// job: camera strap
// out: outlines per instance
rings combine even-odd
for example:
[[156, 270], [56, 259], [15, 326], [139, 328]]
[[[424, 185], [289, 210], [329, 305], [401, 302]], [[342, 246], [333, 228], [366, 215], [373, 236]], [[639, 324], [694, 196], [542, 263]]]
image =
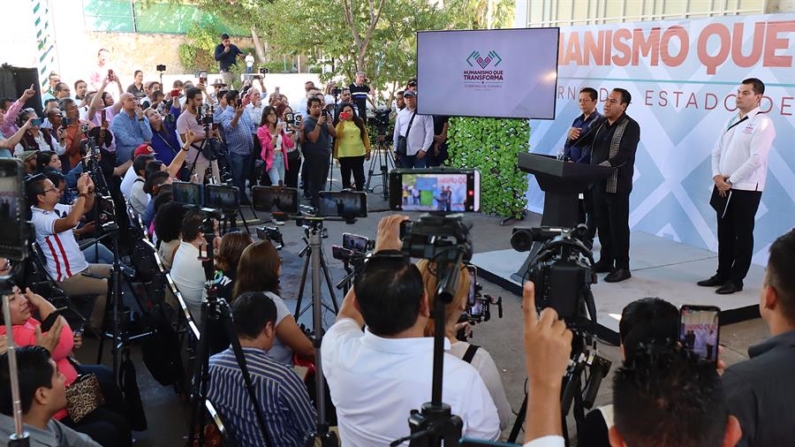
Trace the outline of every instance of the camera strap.
[[[404, 137], [404, 138], [408, 139], [411, 127], [412, 127], [413, 121], [416, 115], [416, 111], [413, 113], [408, 126], [406, 134]], [[408, 142], [407, 145], [408, 147]]]
[[467, 349], [467, 350], [462, 358], [462, 360], [466, 362], [471, 364], [474, 357], [476, 353], [479, 348], [479, 346], [471, 344], [470, 344]]
[[179, 153], [178, 152], [168, 141], [168, 140], [161, 135], [160, 132], [154, 132], [154, 134], [158, 136], [163, 143], [175, 154]]
[[254, 391], [254, 387], [248, 370], [244, 352], [238, 343], [232, 343], [233, 351], [245, 383], [250, 398], [255, 411], [255, 416], [266, 446], [270, 446], [271, 444], [265, 424], [265, 418], [256, 395]]

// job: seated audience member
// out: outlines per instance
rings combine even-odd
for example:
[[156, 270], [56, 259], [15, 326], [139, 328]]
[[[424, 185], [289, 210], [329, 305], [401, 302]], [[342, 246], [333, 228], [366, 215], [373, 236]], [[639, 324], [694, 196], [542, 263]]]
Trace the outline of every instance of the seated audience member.
[[[16, 147], [15, 152], [18, 153], [25, 151], [53, 151], [61, 156], [65, 151], [65, 146], [59, 143], [59, 139], [58, 132], [44, 128], [40, 125], [32, 125], [26, 130], [22, 137], [22, 141]], [[32, 118], [38, 118], [35, 110], [30, 108], [22, 110], [19, 116], [18, 123], [21, 124], [26, 122]]]
[[[184, 218], [186, 211], [185, 207], [181, 204], [164, 199], [161, 199], [166, 201], [156, 210], [154, 220], [157, 243], [158, 254], [166, 270], [171, 270], [173, 263], [174, 255], [181, 243], [182, 222]], [[156, 208], [160, 199], [155, 199], [155, 204]]]
[[[130, 167], [124, 174], [120, 186], [120, 190], [123, 196], [129, 201], [131, 200], [132, 188], [139, 178], [143, 178], [143, 174], [138, 171], [145, 169], [146, 164], [150, 161], [155, 160], [154, 155], [148, 152], [148, 149], [136, 149], [137, 155], [134, 153], [133, 163]], [[142, 159], [139, 163], [143, 166], [140, 170], [136, 170], [134, 164], [136, 159]], [[145, 145], [141, 145], [142, 148], [149, 148]]]
[[[336, 407], [340, 436], [347, 446], [365, 446], [386, 445], [408, 434], [407, 419], [411, 409], [419, 409], [431, 396], [433, 353], [433, 338], [423, 336], [431, 311], [420, 271], [397, 251], [401, 246], [397, 229], [406, 216], [387, 216], [379, 224], [376, 251], [356, 277], [353, 288], [346, 297], [338, 313], [336, 323], [329, 328], [322, 342], [323, 373], [327, 379], [332, 400]], [[444, 401], [464, 422], [463, 436], [494, 441], [500, 434], [500, 422], [496, 408], [482, 379], [475, 368], [452, 355], [445, 354], [443, 379]]]
[[791, 273], [795, 262], [795, 230], [791, 230], [777, 239], [771, 246], [766, 272], [760, 293], [759, 312], [770, 330], [772, 337], [748, 349], [750, 359], [728, 368], [723, 376], [723, 386], [727, 394], [730, 414], [738, 418], [742, 431], [739, 447], [786, 446], [795, 445], [795, 428], [791, 425], [795, 395], [795, 386], [791, 380], [795, 375], [795, 276]]
[[[644, 298], [628, 304], [623, 310], [619, 326], [619, 337], [622, 360], [627, 361], [641, 343], [667, 344], [678, 340], [679, 332], [679, 311], [674, 305], [659, 298]], [[587, 414], [583, 425], [578, 434], [578, 447], [610, 447], [609, 432], [613, 425], [613, 405], [605, 405]]]
[[[128, 198], [130, 205], [137, 214], [143, 216], [146, 211], [146, 207], [150, 198], [144, 191], [146, 165], [155, 159], [152, 154], [144, 153], [135, 156], [133, 163], [133, 170], [136, 174], [136, 178], [131, 186]], [[140, 146], [135, 152], [146, 152], [150, 147], [144, 144], [142, 150]]]
[[[456, 338], [456, 326], [463, 312], [466, 308], [470, 286], [470, 282], [474, 280], [462, 263], [459, 273], [456, 292], [451, 303], [445, 305], [445, 332], [450, 345], [449, 353], [475, 367], [483, 380], [497, 408], [500, 422], [500, 429], [505, 430], [508, 426], [513, 415], [512, 410], [508, 401], [499, 372], [490, 354], [484, 349]], [[416, 264], [422, 275], [425, 291], [429, 298], [429, 305], [432, 310], [435, 305], [435, 294], [437, 287], [437, 278], [435, 274], [437, 268], [435, 264], [423, 259]], [[435, 323], [434, 319], [429, 319], [425, 329], [425, 336], [434, 337]]]
[[[59, 372], [48, 350], [39, 346], [28, 346], [16, 349], [16, 358], [19, 381], [20, 402], [23, 415], [24, 430], [29, 434], [31, 445], [61, 447], [98, 447], [101, 446], [85, 434], [79, 433], [59, 422], [54, 416], [66, 407], [66, 397], [65, 376]], [[11, 392], [9, 356], [4, 354], [0, 358], [0, 414], [0, 437], [5, 441], [15, 432]]]
[[610, 429], [610, 443], [614, 447], [734, 447], [742, 434], [737, 419], [729, 414], [726, 397], [714, 364], [703, 361], [694, 353], [681, 347], [676, 342], [664, 346], [657, 344], [642, 344], [634, 353], [627, 356], [627, 361], [616, 371], [613, 382], [613, 401], [615, 426]]
[[78, 196], [72, 206], [59, 204], [60, 196], [58, 188], [48, 179], [42, 175], [35, 176], [26, 183], [26, 195], [32, 211], [32, 222], [35, 228], [36, 240], [46, 259], [46, 270], [60, 288], [69, 295], [97, 295], [89, 321], [90, 328], [95, 331], [101, 331], [105, 312], [108, 284], [107, 280], [112, 266], [105, 264], [89, 264], [76, 241], [73, 230], [79, 223], [84, 214], [91, 210], [94, 202], [94, 185], [88, 174], [83, 174], [77, 182]]
[[206, 296], [205, 283], [205, 272], [199, 257], [200, 251], [206, 244], [202, 227], [204, 216], [202, 212], [190, 210], [186, 213], [182, 221], [181, 233], [182, 239], [174, 255], [170, 273], [178, 289], [190, 311], [195, 321], [201, 321], [201, 305]]
[[142, 215], [144, 223], [148, 228], [155, 216], [154, 202], [162, 190], [170, 188], [162, 188], [165, 186], [170, 186], [172, 182], [172, 179], [167, 172], [160, 171], [147, 175], [143, 188], [143, 192], [147, 194], [150, 198], [147, 204], [144, 215]]
[[[45, 345], [50, 353], [59, 373], [63, 375], [67, 389], [71, 386], [80, 374], [96, 374], [105, 402], [78, 422], [72, 419], [64, 407], [59, 408], [53, 417], [65, 425], [89, 436], [104, 447], [131, 446], [131, 434], [129, 425], [124, 417], [125, 407], [123, 398], [110, 369], [102, 365], [75, 364], [68, 359], [72, 351], [77, 348], [75, 335], [64, 318], [59, 316], [49, 332], [42, 333], [39, 320], [33, 318], [33, 312], [37, 310], [42, 322], [57, 309], [48, 301], [28, 289], [24, 295], [16, 285], [9, 296], [9, 305], [14, 343], [18, 346]], [[4, 324], [0, 329], [0, 336], [6, 338], [6, 328]]]
[[31, 88], [25, 90], [18, 100], [14, 101], [13, 99], [3, 98], [0, 102], [0, 133], [2, 133], [2, 137], [9, 139], [19, 131], [19, 126], [18, 117], [23, 108], [25, 103], [36, 94], [31, 84]]
[[30, 176], [37, 173], [39, 169], [37, 163], [37, 151], [32, 150], [30, 151], [25, 151], [17, 154], [17, 158], [21, 160], [23, 164], [23, 170], [26, 176]]
[[[273, 301], [263, 293], [249, 292], [238, 297], [232, 306], [233, 317], [238, 338], [245, 357], [248, 371], [256, 390], [256, 398], [262, 411], [266, 432], [270, 439], [270, 445], [288, 447], [303, 445], [306, 435], [315, 429], [315, 414], [305, 385], [291, 367], [273, 359], [270, 355], [276, 336], [277, 309]], [[208, 398], [225, 418], [233, 434], [240, 445], [263, 446], [262, 431], [252, 408], [253, 404], [246, 389], [242, 374], [233, 350], [230, 346], [224, 351], [210, 358], [210, 378]]]
[[247, 232], [229, 232], [220, 238], [220, 243], [215, 258], [216, 269], [222, 273], [222, 277], [217, 282], [217, 292], [219, 298], [223, 298], [230, 302], [235, 298], [232, 294], [234, 288], [238, 265], [243, 251], [254, 242], [252, 238]]
[[58, 154], [52, 151], [46, 150], [37, 152], [37, 163], [39, 170], [42, 174], [48, 167], [60, 173], [62, 172], [62, 164], [60, 158]]
[[309, 339], [299, 327], [280, 295], [279, 278], [281, 274], [281, 259], [278, 252], [270, 241], [260, 240], [250, 245], [243, 250], [238, 264], [236, 278], [232, 296], [236, 297], [248, 292], [261, 292], [271, 298], [276, 305], [277, 315], [275, 323], [276, 335], [273, 346], [268, 353], [271, 358], [279, 362], [292, 365], [294, 352], [303, 358], [313, 358], [315, 353], [314, 347]]

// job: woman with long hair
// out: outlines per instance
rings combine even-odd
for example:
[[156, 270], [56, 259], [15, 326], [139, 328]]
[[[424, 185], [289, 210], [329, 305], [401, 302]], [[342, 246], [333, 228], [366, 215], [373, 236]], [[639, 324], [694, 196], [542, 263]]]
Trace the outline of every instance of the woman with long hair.
[[270, 241], [260, 240], [246, 247], [240, 258], [237, 269], [237, 276], [232, 296], [237, 297], [247, 292], [263, 292], [274, 301], [277, 309], [276, 330], [276, 337], [272, 348], [268, 353], [271, 358], [282, 363], [293, 364], [293, 354], [295, 353], [304, 358], [313, 358], [315, 350], [310, 340], [298, 326], [295, 319], [280, 296], [279, 280], [281, 273], [281, 259], [278, 252]]
[[182, 143], [178, 140], [175, 132], [176, 124], [175, 124], [180, 112], [179, 107], [177, 103], [177, 107], [172, 107], [169, 114], [164, 117], [155, 109], [149, 108], [144, 112], [149, 122], [152, 133], [152, 137], [151, 146], [154, 150], [158, 159], [168, 166], [183, 147]]
[[[507, 427], [513, 414], [505, 393], [500, 374], [490, 354], [481, 347], [474, 347], [465, 341], [461, 341], [456, 338], [456, 326], [467, 305], [467, 300], [470, 289], [471, 281], [476, 281], [470, 275], [466, 267], [461, 265], [457, 282], [458, 286], [452, 301], [445, 306], [445, 334], [451, 344], [450, 353], [460, 359], [464, 359], [469, 350], [475, 350], [469, 362], [479, 373], [487, 388], [498, 411], [501, 431]], [[437, 289], [437, 265], [422, 258], [416, 265], [422, 274], [430, 309], [434, 309]], [[429, 319], [425, 329], [425, 337], [434, 337], [435, 325], [434, 319]]]
[[285, 130], [284, 123], [279, 122], [275, 108], [271, 106], [266, 106], [263, 111], [260, 126], [257, 131], [257, 135], [262, 149], [260, 155], [265, 164], [265, 171], [269, 177], [273, 186], [277, 186], [285, 180], [285, 171], [289, 171], [289, 164], [288, 159], [285, 155], [286, 151], [295, 147], [294, 134]]
[[342, 103], [340, 107], [339, 122], [336, 127], [337, 136], [334, 140], [333, 157], [339, 161], [343, 189], [351, 189], [350, 177], [352, 172], [354, 178], [356, 191], [363, 191], [365, 182], [364, 167], [364, 162], [370, 158], [370, 144], [365, 125], [363, 120], [355, 114], [353, 103]]

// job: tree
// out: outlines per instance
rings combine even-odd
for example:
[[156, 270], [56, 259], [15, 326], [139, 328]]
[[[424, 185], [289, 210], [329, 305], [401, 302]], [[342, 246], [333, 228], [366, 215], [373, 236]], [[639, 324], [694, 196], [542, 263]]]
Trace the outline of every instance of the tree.
[[495, 29], [512, 27], [515, 14], [515, 2], [512, 0], [446, 0], [444, 4], [444, 8], [449, 14], [450, 23], [452, 28], [457, 29]]

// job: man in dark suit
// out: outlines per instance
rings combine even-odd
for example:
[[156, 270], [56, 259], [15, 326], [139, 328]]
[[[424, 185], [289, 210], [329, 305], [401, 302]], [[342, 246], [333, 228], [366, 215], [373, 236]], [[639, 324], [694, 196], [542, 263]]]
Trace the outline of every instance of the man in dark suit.
[[629, 197], [632, 189], [635, 155], [640, 137], [640, 128], [637, 122], [626, 114], [626, 110], [631, 101], [631, 95], [626, 89], [616, 88], [611, 91], [606, 100], [603, 115], [605, 119], [593, 132], [582, 133], [576, 129], [569, 131], [574, 146], [591, 148], [591, 164], [615, 168], [613, 174], [606, 179], [596, 182], [592, 187], [595, 214], [601, 247], [601, 259], [593, 266], [596, 273], [610, 273], [603, 279], [607, 282], [619, 282], [630, 278], [629, 255], [630, 240], [629, 219]]

